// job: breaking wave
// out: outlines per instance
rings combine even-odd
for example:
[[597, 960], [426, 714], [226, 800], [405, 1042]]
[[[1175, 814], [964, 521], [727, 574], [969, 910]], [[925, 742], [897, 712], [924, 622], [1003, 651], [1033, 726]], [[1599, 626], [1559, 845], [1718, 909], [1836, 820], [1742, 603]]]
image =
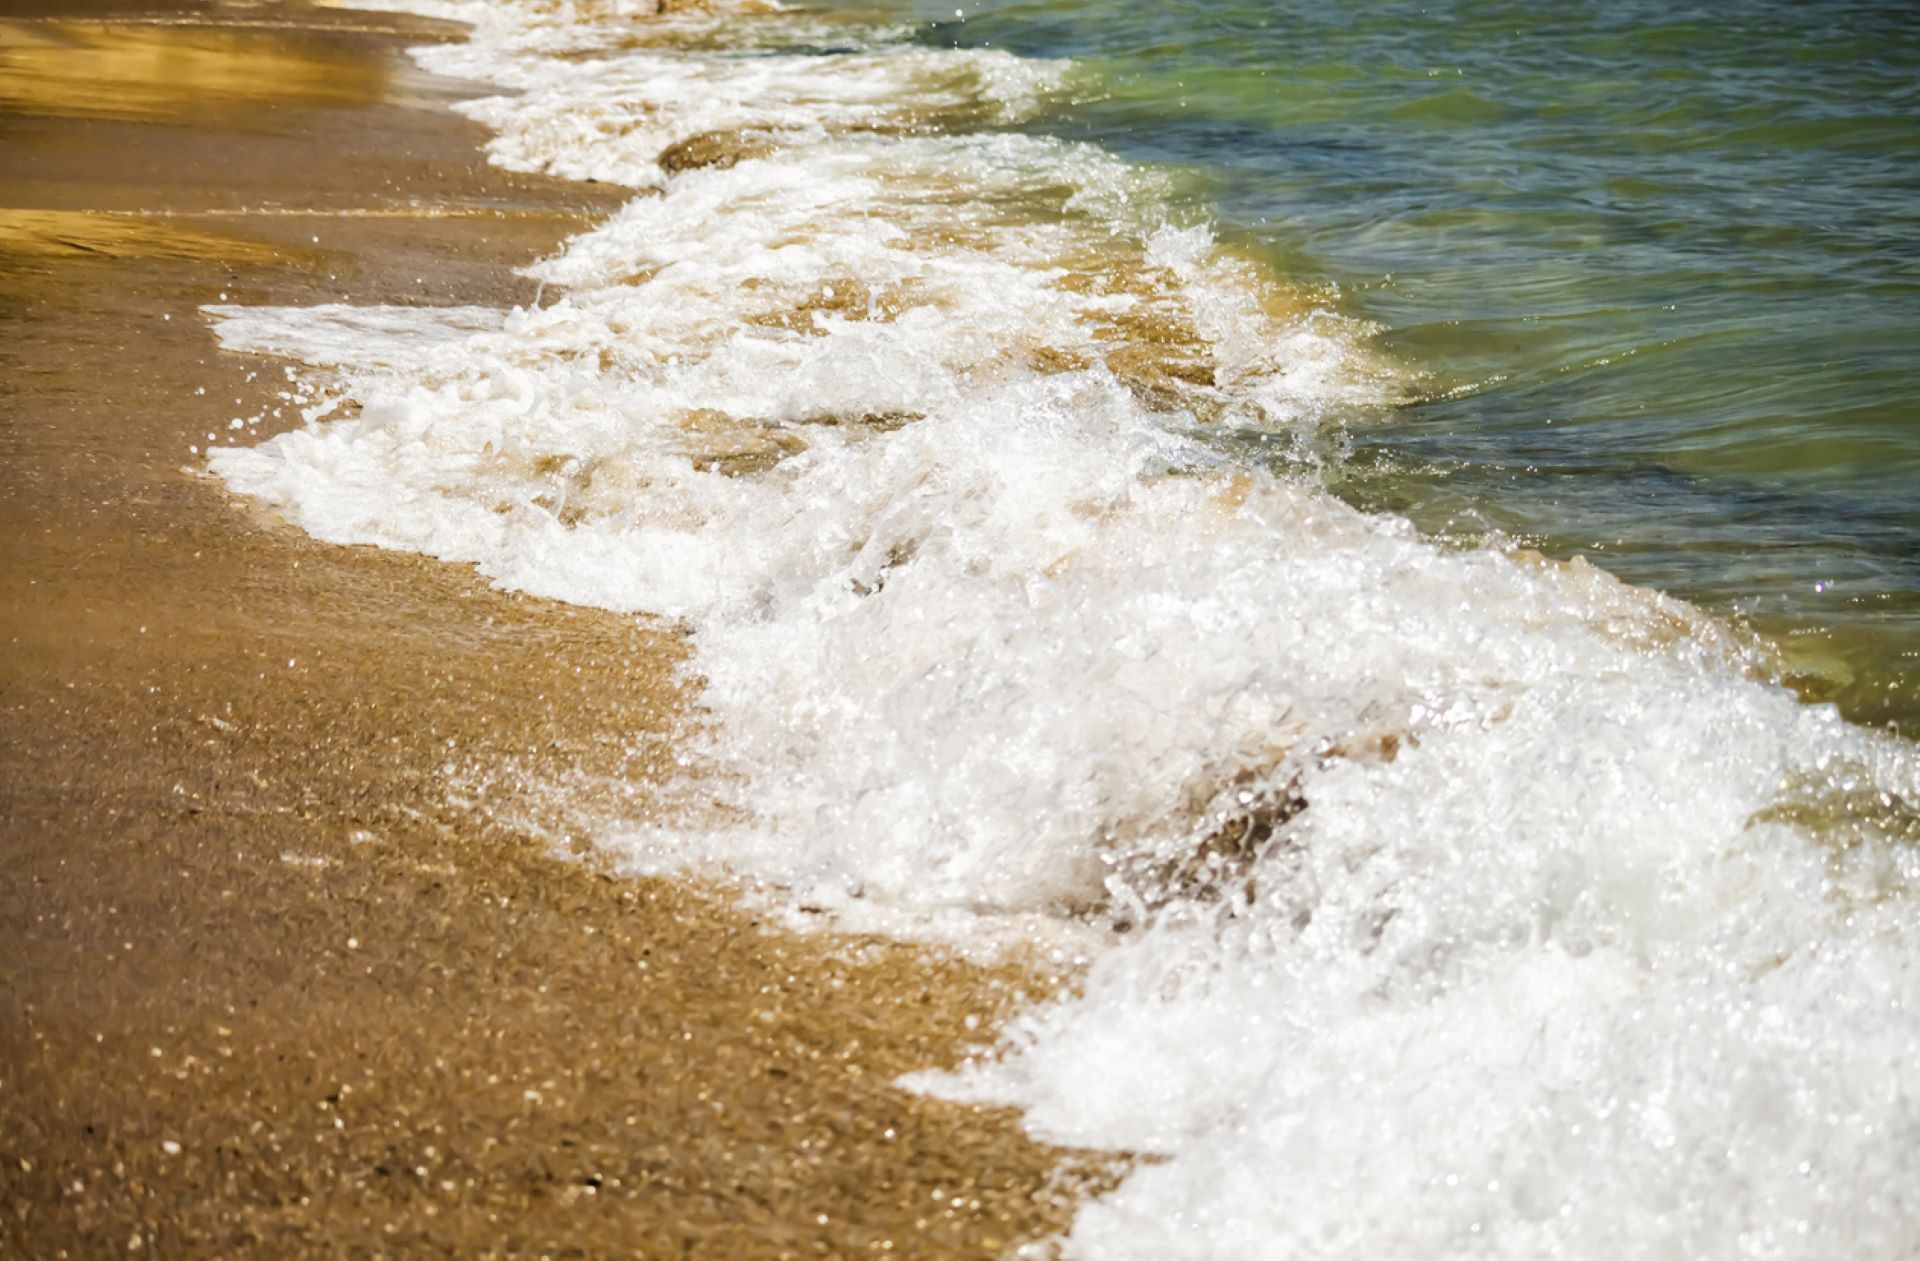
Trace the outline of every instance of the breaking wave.
[[1083, 986], [1020, 1018], [993, 1055], [916, 1088], [1020, 1106], [1046, 1139], [1150, 1154], [1115, 1191], [1083, 1207], [1063, 1250], [1088, 1257], [1913, 1256], [1920, 1213], [1920, 984], [1912, 887], [1920, 880], [1920, 767], [1911, 744], [1856, 728], [1768, 682], [1751, 646], [1705, 614], [1592, 569], [1511, 550], [1442, 548], [1396, 518], [1362, 514], [1221, 436], [1256, 434], [1311, 461], [1342, 424], [1373, 423], [1409, 394], [1408, 377], [1328, 295], [1295, 286], [1218, 243], [1158, 172], [1018, 128], [1078, 71], [989, 51], [925, 49], [897, 32], [804, 12], [654, 14], [651, 5], [419, 0], [404, 7], [473, 23], [470, 43], [420, 51], [426, 66], [511, 90], [461, 107], [495, 129], [494, 161], [637, 189], [627, 208], [534, 267], [548, 300], [533, 309], [209, 308], [223, 345], [302, 363], [307, 426], [210, 459], [225, 482], [326, 540], [401, 548], [472, 564], [506, 587], [681, 620], [691, 634], [704, 716], [688, 739], [705, 805], [656, 819], [592, 812], [576, 822], [636, 867], [721, 869], [851, 921], [956, 938], [1058, 934], [1098, 948]]

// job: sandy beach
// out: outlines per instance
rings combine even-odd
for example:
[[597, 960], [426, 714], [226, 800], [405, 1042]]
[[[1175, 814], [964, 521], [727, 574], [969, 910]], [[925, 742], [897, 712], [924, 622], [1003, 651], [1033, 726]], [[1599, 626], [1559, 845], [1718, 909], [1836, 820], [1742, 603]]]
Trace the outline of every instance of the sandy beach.
[[962, 964], [894, 943], [785, 936], [709, 889], [615, 877], [509, 825], [493, 800], [450, 801], [448, 780], [509, 761], [620, 779], [644, 794], [672, 770], [672, 736], [689, 700], [671, 627], [501, 593], [464, 570], [397, 553], [329, 547], [243, 507], [203, 473], [200, 452], [275, 403], [276, 365], [218, 351], [198, 308], [208, 302], [514, 303], [533, 296], [509, 271], [620, 204], [621, 194], [491, 170], [478, 153], [483, 131], [442, 108], [463, 89], [409, 68], [403, 48], [457, 33], [425, 22], [290, 4], [9, 5], [0, 14], [0, 525], [5, 651], [0, 683], [0, 1254], [31, 1257], [391, 1255], [986, 1256], [1064, 1225], [1081, 1175], [1019, 1133], [1013, 1112], [936, 1104], [890, 1085], [899, 1072], [954, 1062], [1033, 977]]
[[1765, 5], [1707, 24], [1645, 0], [1523, 11], [1438, 0], [1335, 11], [1306, 0], [790, 3], [724, 0], [0, 0], [0, 1256], [980, 1256], [1116, 1261], [1920, 1257], [1920, 752], [1908, 728], [1920, 594], [1910, 261], [1920, 28], [1889, 7]]

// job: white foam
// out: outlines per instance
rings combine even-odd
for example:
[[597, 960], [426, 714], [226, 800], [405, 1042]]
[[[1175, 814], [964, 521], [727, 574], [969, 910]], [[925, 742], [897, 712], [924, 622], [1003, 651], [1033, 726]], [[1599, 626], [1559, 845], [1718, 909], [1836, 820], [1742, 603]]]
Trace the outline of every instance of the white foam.
[[[423, 66], [440, 74], [489, 82], [511, 89], [513, 95], [476, 98], [456, 108], [496, 130], [487, 153], [504, 168], [644, 187], [659, 187], [664, 180], [655, 159], [678, 141], [709, 133], [770, 132], [817, 136], [828, 131], [922, 129], [932, 124], [1012, 122], [1028, 113], [1062, 82], [1064, 66], [989, 50], [949, 50], [888, 46], [796, 56], [764, 56], [755, 48], [689, 51], [675, 42], [728, 29], [738, 11], [725, 6], [681, 14], [665, 24], [649, 17], [647, 2], [592, 14], [480, 0], [428, 0], [428, 4], [402, 6], [473, 24], [474, 39], [417, 50]], [[788, 40], [835, 37], [845, 30], [787, 14], [773, 24]]]
[[[224, 344], [312, 363], [327, 394], [308, 428], [210, 457], [221, 477], [324, 538], [427, 551], [537, 594], [685, 620], [708, 714], [695, 743], [716, 808], [688, 818], [581, 817], [606, 847], [649, 869], [717, 865], [864, 923], [983, 936], [1008, 923], [1078, 925], [1107, 944], [1078, 995], [1023, 1017], [997, 1057], [919, 1088], [1021, 1106], [1043, 1137], [1157, 1155], [1078, 1216], [1066, 1250], [1078, 1256], [1913, 1256], [1919, 1217], [1920, 979], [1912, 900], [1920, 774], [1911, 745], [1862, 731], [1759, 680], [1740, 643], [1709, 617], [1591, 570], [1488, 549], [1454, 551], [1220, 452], [1220, 424], [1302, 434], [1401, 389], [1358, 325], [1324, 314], [1169, 211], [1164, 180], [1087, 148], [1013, 135], [898, 134], [909, 115], [980, 122], [1026, 107], [1060, 69], [872, 42], [851, 55], [740, 57], [699, 47], [731, 18], [668, 49], [636, 43], [630, 21], [543, 5], [442, 6], [479, 22], [474, 43], [432, 58], [525, 91], [484, 105], [506, 163], [660, 187], [532, 270], [560, 295], [542, 310], [214, 309]], [[772, 155], [663, 179], [658, 150], [720, 122], [779, 134]]]

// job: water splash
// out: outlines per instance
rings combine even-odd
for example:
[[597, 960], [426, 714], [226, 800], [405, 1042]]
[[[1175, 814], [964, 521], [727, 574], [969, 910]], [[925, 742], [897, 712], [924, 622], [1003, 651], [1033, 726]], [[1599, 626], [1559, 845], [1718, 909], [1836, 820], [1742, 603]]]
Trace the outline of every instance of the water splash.
[[[1761, 680], [1747, 645], [1708, 616], [1593, 570], [1493, 548], [1450, 549], [1234, 457], [1226, 428], [1300, 444], [1406, 396], [1406, 381], [1359, 325], [1228, 251], [1170, 204], [1164, 177], [1088, 148], [993, 129], [1031, 109], [1064, 71], [985, 52], [931, 52], [876, 35], [854, 52], [770, 51], [812, 32], [809, 16], [685, 16], [653, 28], [620, 7], [440, 4], [435, 12], [475, 20], [475, 40], [423, 58], [521, 91], [471, 107], [499, 130], [494, 160], [648, 190], [532, 272], [560, 296], [540, 309], [211, 308], [224, 345], [301, 361], [323, 396], [309, 427], [211, 458], [225, 481], [326, 539], [426, 551], [536, 594], [682, 619], [705, 687], [696, 755], [712, 807], [662, 820], [592, 808], [576, 825], [638, 867], [723, 869], [858, 924], [978, 938], [1005, 928], [1076, 933], [1105, 947], [1079, 993], [1024, 1017], [996, 1057], [920, 1088], [1019, 1105], [1045, 1137], [1159, 1155], [1080, 1215], [1066, 1250], [1100, 1256], [1910, 1255], [1920, 1070], [1911, 809], [1920, 781], [1912, 746], [1855, 728]], [[744, 21], [754, 53], [728, 50]]]

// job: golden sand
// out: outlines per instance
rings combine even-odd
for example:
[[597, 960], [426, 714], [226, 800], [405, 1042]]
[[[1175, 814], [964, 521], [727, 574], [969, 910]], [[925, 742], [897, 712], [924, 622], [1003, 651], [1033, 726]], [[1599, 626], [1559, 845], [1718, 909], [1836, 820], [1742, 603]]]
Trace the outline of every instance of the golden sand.
[[188, 451], [273, 403], [274, 365], [217, 352], [197, 306], [212, 301], [510, 302], [532, 296], [507, 270], [616, 204], [604, 191], [494, 172], [477, 157], [478, 130], [429, 105], [448, 90], [403, 67], [398, 49], [443, 29], [298, 6], [92, 5], [0, 22], [0, 637], [0, 953], [0, 1255], [984, 1256], [1059, 1228], [1097, 1169], [1023, 1139], [1009, 1114], [929, 1103], [889, 1084], [902, 1070], [950, 1063], [1038, 976], [983, 969], [898, 945], [775, 933], [711, 889], [615, 877], [514, 831], [493, 799], [451, 803], [446, 783], [504, 765], [619, 779], [643, 800], [671, 774], [671, 742], [689, 699], [672, 628], [499, 593], [465, 572], [409, 556], [323, 546], [234, 505]]

